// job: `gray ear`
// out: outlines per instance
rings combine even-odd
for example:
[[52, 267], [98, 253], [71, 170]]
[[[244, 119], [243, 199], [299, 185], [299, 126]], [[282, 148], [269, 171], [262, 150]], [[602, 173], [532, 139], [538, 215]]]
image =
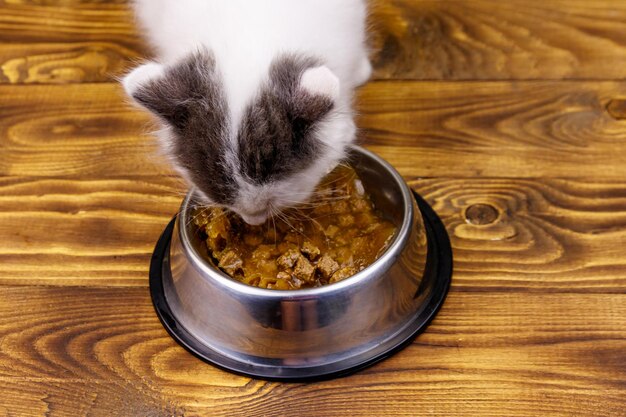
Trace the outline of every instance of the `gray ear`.
[[[166, 67], [160, 64], [152, 62], [140, 66], [124, 77], [122, 83], [127, 93], [136, 103], [170, 124], [175, 128], [181, 130], [186, 127], [189, 119], [195, 112], [210, 113], [212, 105], [219, 101], [219, 89], [215, 75], [215, 63], [213, 57], [204, 50], [190, 55], [174, 65]], [[210, 117], [207, 113], [206, 117]]]
[[151, 82], [162, 78], [165, 73], [165, 67], [159, 63], [153, 62], [148, 62], [132, 70], [132, 71], [122, 78], [122, 84], [126, 93], [129, 97], [134, 99], [134, 94], [142, 87], [147, 85]]
[[340, 91], [340, 86], [338, 77], [326, 66], [320, 66], [311, 68], [305, 70], [300, 77], [299, 82], [294, 95], [294, 124], [310, 124], [319, 120], [331, 111], [339, 97]]
[[338, 77], [326, 66], [318, 58], [295, 54], [284, 54], [275, 58], [270, 69], [270, 91], [284, 107], [297, 130], [306, 130], [306, 127], [311, 125], [329, 113], [338, 100], [340, 92], [340, 83]]

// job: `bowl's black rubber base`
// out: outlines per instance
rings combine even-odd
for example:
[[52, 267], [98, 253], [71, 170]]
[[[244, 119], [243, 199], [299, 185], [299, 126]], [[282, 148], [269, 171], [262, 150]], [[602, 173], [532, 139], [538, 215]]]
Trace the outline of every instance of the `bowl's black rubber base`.
[[412, 342], [427, 326], [434, 317], [446, 298], [451, 281], [453, 261], [449, 237], [442, 222], [426, 201], [414, 192], [417, 204], [422, 214], [427, 236], [428, 247], [425, 272], [421, 283], [432, 282], [433, 288], [432, 296], [427, 300], [427, 304], [412, 324], [413, 331], [393, 348], [355, 366], [330, 373], [291, 377], [269, 375], [266, 369], [257, 369], [249, 364], [243, 364], [239, 367], [230, 360], [221, 360], [221, 356], [208, 348], [186, 330], [175, 318], [166, 302], [163, 284], [163, 276], [169, 273], [169, 250], [172, 233], [174, 228], [175, 217], [167, 226], [156, 245], [151, 261], [150, 270], [150, 288], [153, 304], [161, 322], [172, 338], [191, 353], [206, 362], [228, 371], [247, 376], [269, 380], [299, 382], [334, 378], [348, 375], [374, 364], [394, 354]]

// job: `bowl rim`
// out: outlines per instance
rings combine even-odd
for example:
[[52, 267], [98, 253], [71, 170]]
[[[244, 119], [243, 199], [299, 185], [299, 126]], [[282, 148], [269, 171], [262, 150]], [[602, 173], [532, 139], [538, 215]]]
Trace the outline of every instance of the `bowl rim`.
[[339, 282], [318, 287], [293, 290], [279, 290], [260, 288], [237, 281], [212, 264], [197, 252], [190, 243], [190, 238], [187, 232], [187, 227], [181, 227], [181, 220], [187, 212], [191, 199], [195, 192], [195, 188], [190, 189], [184, 199], [176, 220], [180, 243], [186, 256], [194, 268], [198, 269], [204, 280], [211, 279], [232, 290], [252, 296], [278, 300], [291, 299], [316, 298], [321, 295], [342, 291], [348, 288], [361, 286], [363, 282], [369, 279], [375, 279], [377, 275], [368, 273], [378, 267], [386, 265], [385, 271], [394, 263], [393, 258], [398, 256], [409, 242], [413, 225], [413, 219], [416, 213], [410, 188], [398, 171], [388, 162], [376, 154], [358, 145], [350, 145], [347, 159], [348, 163], [350, 159], [350, 153], [355, 152], [361, 153], [373, 160], [390, 174], [394, 181], [400, 187], [404, 209], [402, 223], [398, 229], [393, 241], [381, 256], [361, 271]]

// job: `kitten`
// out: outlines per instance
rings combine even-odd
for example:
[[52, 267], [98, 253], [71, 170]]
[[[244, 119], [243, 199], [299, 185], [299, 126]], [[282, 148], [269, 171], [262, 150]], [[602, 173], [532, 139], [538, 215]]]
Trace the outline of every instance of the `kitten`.
[[354, 89], [369, 79], [371, 68], [367, 53], [365, 29], [366, 9], [365, 0], [136, 0], [134, 6], [137, 18], [157, 54], [156, 61], [143, 64], [123, 78], [124, 89], [135, 103], [155, 114], [163, 126], [158, 140], [183, 177], [195, 187], [205, 203], [228, 207], [250, 224], [262, 224], [273, 211], [307, 201], [318, 181], [345, 157], [347, 147], [355, 138], [352, 103]]

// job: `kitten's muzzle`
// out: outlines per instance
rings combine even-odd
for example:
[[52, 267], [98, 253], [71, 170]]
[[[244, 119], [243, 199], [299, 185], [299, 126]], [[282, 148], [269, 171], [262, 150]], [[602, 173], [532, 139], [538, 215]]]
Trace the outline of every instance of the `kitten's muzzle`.
[[269, 217], [269, 213], [266, 211], [262, 211], [257, 213], [249, 214], [239, 213], [239, 214], [245, 222], [253, 226], [257, 226], [262, 224], [266, 222], [266, 221]]

